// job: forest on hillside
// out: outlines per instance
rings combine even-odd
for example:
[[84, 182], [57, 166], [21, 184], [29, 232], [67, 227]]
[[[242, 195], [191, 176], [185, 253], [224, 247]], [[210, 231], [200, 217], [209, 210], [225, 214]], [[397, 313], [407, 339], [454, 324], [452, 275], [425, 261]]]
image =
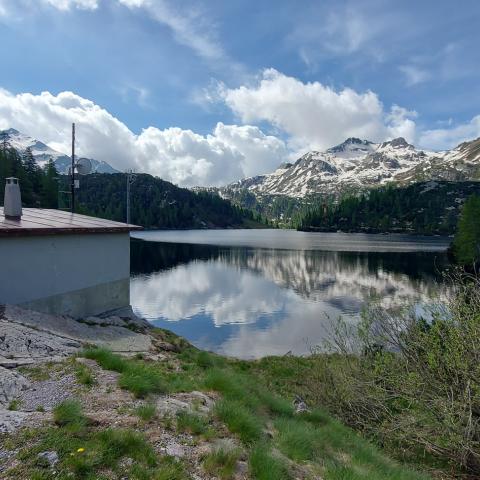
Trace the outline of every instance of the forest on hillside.
[[425, 234], [439, 234], [450, 235], [455, 232], [461, 208], [466, 199], [473, 194], [480, 194], [480, 182], [431, 182], [416, 183], [407, 187], [399, 188], [389, 186], [371, 190], [358, 196], [350, 196], [342, 198], [339, 202], [327, 201], [318, 201], [306, 208], [291, 221], [297, 229], [307, 231], [327, 231], [366, 232], [376, 233], [385, 232], [397, 232]]
[[[193, 192], [147, 174], [136, 174], [131, 185], [131, 223], [154, 229], [167, 228], [195, 228], [240, 227], [259, 226], [262, 220], [260, 216], [247, 209], [240, 208], [223, 199], [216, 194], [208, 192]], [[93, 174], [80, 177], [80, 187], [77, 192], [78, 212], [119, 221], [126, 221], [126, 201], [127, 179], [126, 174]]]
[[32, 154], [31, 150], [27, 148], [23, 154], [19, 154], [15, 149], [11, 148], [6, 138], [0, 139], [0, 203], [3, 204], [5, 184], [5, 179], [12, 176], [18, 178], [21, 186], [22, 202], [24, 207], [51, 208], [58, 208], [58, 173], [53, 162], [49, 162], [42, 168], [37, 164]]

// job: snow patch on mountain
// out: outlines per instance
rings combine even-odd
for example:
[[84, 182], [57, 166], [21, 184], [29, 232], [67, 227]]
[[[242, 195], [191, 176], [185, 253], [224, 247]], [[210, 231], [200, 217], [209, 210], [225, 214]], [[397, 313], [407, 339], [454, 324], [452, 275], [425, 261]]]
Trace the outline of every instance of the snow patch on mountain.
[[[24, 153], [27, 148], [30, 148], [37, 163], [42, 167], [51, 159], [55, 162], [56, 167], [59, 173], [63, 174], [67, 174], [71, 165], [71, 157], [65, 154], [54, 150], [44, 143], [12, 128], [6, 130], [0, 131], [0, 135], [6, 136], [10, 145], [20, 153]], [[100, 161], [93, 159], [89, 159], [92, 165], [92, 173], [118, 173], [118, 170], [114, 169], [111, 165], [104, 161]]]
[[337, 195], [347, 192], [353, 192], [394, 182], [400, 185], [405, 185], [419, 181], [438, 180], [480, 180], [480, 138], [471, 142], [465, 142], [451, 151], [437, 152], [418, 149], [401, 137], [378, 144], [357, 138], [349, 138], [342, 143], [323, 152], [317, 151], [308, 152], [292, 164], [282, 164], [274, 173], [247, 178], [228, 185], [222, 189], [222, 195], [228, 198], [229, 192], [247, 189], [258, 197], [276, 195], [282, 195], [299, 198], [314, 194]]

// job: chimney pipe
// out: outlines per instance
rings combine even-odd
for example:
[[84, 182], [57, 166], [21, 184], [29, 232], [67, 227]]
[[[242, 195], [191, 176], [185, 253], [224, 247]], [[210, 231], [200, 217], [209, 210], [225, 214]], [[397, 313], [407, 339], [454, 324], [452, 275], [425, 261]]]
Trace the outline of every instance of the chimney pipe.
[[4, 201], [4, 216], [9, 219], [18, 220], [22, 217], [22, 206], [20, 188], [18, 178], [12, 177], [6, 178]]

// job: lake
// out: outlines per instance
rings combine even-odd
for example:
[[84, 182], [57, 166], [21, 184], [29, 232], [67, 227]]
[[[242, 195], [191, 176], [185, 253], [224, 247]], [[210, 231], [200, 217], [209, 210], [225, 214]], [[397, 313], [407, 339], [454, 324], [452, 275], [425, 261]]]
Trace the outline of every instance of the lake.
[[257, 358], [270, 355], [282, 355], [290, 352], [297, 355], [308, 354], [312, 348], [321, 345], [328, 336], [333, 321], [341, 317], [350, 322], [356, 322], [365, 306], [373, 300], [389, 310], [407, 305], [426, 305], [441, 291], [441, 273], [448, 264], [446, 251], [451, 239], [440, 237], [415, 237], [404, 235], [380, 235], [302, 232], [266, 229], [262, 230], [204, 230], [135, 232], [131, 244], [131, 301], [134, 311], [157, 326], [168, 329], [186, 338], [200, 348], [239, 358]]

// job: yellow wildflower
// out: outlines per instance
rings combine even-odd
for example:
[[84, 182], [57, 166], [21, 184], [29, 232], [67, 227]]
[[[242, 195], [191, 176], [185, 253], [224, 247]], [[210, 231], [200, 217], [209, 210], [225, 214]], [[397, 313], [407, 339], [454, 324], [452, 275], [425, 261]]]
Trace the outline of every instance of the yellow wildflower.
[[81, 447], [82, 448], [78, 448], [77, 451], [79, 453], [81, 453], [85, 451], [85, 449]]

